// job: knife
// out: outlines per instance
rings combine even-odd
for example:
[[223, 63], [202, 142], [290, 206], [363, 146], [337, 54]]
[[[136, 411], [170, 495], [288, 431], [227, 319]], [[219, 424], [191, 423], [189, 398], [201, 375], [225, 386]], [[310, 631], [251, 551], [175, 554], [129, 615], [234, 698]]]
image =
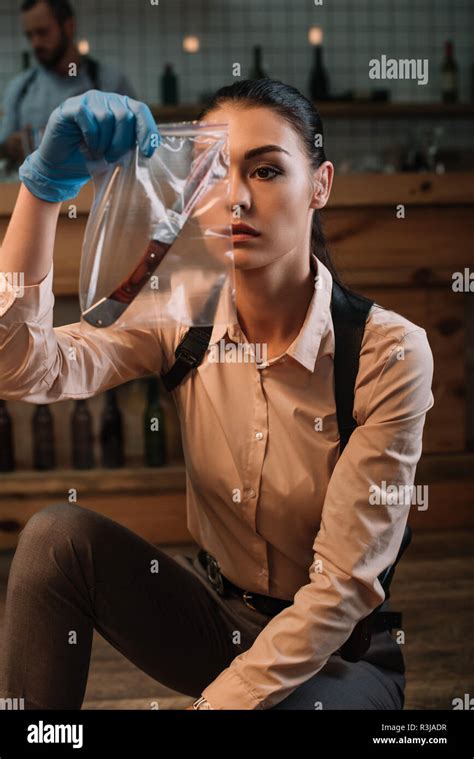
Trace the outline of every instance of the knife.
[[131, 273], [108, 297], [104, 297], [83, 312], [82, 318], [95, 327], [107, 327], [113, 324], [125, 311], [148, 281], [172, 246], [197, 203], [207, 188], [207, 180], [215, 170], [214, 163], [222, 147], [221, 142], [217, 142], [197, 160], [181, 194], [171, 209], [168, 209], [166, 216], [155, 228], [151, 239], [139, 263]]

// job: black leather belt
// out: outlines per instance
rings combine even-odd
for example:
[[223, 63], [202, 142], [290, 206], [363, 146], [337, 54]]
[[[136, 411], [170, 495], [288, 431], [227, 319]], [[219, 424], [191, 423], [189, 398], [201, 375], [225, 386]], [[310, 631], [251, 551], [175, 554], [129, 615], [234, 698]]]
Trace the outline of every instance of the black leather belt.
[[237, 586], [225, 577], [221, 572], [216, 559], [204, 550], [200, 549], [198, 553], [198, 559], [206, 571], [209, 580], [218, 594], [222, 596], [231, 595], [240, 597], [249, 608], [256, 610], [264, 614], [272, 617], [279, 613], [285, 608], [293, 604], [293, 601], [283, 599], [279, 599], [245, 590]]
[[[205, 550], [200, 549], [198, 553], [198, 559], [206, 571], [208, 579], [220, 596], [232, 595], [240, 597], [248, 607], [258, 611], [268, 616], [272, 617], [279, 613], [285, 608], [294, 603], [285, 599], [280, 599], [244, 590], [230, 581], [221, 573], [217, 560]], [[371, 616], [370, 625], [372, 631], [377, 632], [401, 628], [401, 613], [390, 610], [379, 610]]]

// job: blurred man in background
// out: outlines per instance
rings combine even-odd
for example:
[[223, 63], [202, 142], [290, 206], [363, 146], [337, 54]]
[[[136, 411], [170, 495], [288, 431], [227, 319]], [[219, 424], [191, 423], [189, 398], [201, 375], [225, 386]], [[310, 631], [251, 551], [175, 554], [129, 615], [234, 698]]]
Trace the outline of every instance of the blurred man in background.
[[21, 164], [26, 154], [37, 146], [38, 136], [44, 128], [51, 113], [59, 104], [69, 97], [80, 94], [92, 88], [137, 98], [134, 88], [123, 74], [113, 68], [79, 52], [75, 43], [76, 23], [74, 11], [69, 0], [24, 0], [20, 8], [21, 21], [25, 35], [30, 43], [36, 60], [35, 64], [13, 78], [6, 88], [3, 103], [3, 118], [0, 128], [0, 154], [8, 159], [8, 169], [12, 170]]

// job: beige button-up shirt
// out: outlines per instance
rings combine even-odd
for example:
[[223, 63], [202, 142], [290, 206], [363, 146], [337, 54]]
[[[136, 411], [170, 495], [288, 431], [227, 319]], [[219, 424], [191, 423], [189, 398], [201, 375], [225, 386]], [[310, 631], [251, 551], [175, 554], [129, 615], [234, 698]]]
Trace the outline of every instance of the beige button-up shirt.
[[[365, 328], [355, 393], [354, 414], [358, 424], [341, 457], [333, 385], [334, 332], [330, 309], [332, 275], [322, 263], [313, 258], [317, 284], [302, 329], [283, 355], [257, 365], [246, 353], [225, 351], [225, 345], [247, 341], [238, 324], [214, 327], [209, 351], [202, 364], [173, 392], [181, 424], [187, 476], [188, 527], [196, 542], [216, 557], [225, 576], [243, 589], [294, 601], [263, 628], [249, 649], [237, 656], [202, 693], [215, 709], [265, 709], [277, 704], [325, 665], [329, 657], [348, 639], [355, 625], [385, 599], [378, 577], [396, 558], [415, 491], [410, 492], [421, 451], [425, 415], [434, 403], [431, 389], [433, 362], [425, 330], [396, 313], [373, 305]], [[84, 322], [53, 328], [52, 269], [38, 285], [26, 287], [23, 297], [0, 291], [0, 398], [41, 403], [88, 397], [145, 374], [165, 372], [174, 362], [174, 350], [187, 329], [96, 329]]]

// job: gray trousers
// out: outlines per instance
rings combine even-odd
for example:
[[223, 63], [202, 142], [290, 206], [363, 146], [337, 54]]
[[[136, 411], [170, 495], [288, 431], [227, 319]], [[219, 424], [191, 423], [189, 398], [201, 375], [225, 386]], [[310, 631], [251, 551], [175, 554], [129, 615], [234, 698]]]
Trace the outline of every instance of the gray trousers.
[[[94, 628], [132, 663], [163, 685], [195, 699], [239, 653], [249, 648], [268, 618], [249, 609], [240, 599], [222, 600], [207, 581], [185, 566], [192, 558], [182, 557], [178, 560], [113, 520], [76, 504], [60, 503], [44, 508], [31, 517], [21, 532], [9, 575], [3, 633], [0, 645], [0, 698], [24, 698], [24, 709], [81, 709], [87, 684]], [[399, 648], [389, 633], [378, 633], [369, 653], [375, 661], [346, 662], [337, 654], [333, 655], [322, 669], [271, 709], [403, 709], [405, 675], [390, 668], [390, 652]], [[242, 632], [240, 642], [236, 645], [235, 626]], [[377, 647], [386, 652], [377, 660]]]

